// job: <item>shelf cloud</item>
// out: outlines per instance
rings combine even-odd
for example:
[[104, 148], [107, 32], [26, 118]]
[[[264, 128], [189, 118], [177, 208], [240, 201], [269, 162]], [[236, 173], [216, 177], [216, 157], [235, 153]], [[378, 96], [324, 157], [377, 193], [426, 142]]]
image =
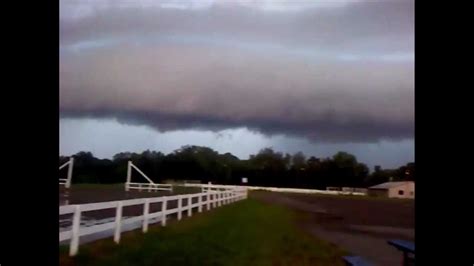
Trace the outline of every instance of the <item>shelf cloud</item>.
[[250, 2], [178, 1], [89, 1], [63, 0], [61, 4], [60, 31], [60, 109], [62, 117], [114, 118], [125, 124], [147, 125], [161, 132], [180, 129], [201, 129], [217, 131], [243, 127], [268, 135], [281, 134], [302, 137], [318, 142], [375, 142], [386, 139], [393, 140], [412, 139], [414, 132], [414, 1], [317, 1], [304, 3], [261, 1]]

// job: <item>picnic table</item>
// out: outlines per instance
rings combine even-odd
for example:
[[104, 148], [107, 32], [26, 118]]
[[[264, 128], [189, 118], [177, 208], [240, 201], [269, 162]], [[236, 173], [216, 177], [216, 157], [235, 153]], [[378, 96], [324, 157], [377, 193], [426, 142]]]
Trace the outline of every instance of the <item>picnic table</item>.
[[394, 239], [395, 240], [391, 240], [387, 241], [389, 245], [393, 246], [398, 249], [398, 250], [403, 252], [403, 264], [404, 266], [411, 265], [415, 265], [415, 244], [412, 242], [404, 240]]

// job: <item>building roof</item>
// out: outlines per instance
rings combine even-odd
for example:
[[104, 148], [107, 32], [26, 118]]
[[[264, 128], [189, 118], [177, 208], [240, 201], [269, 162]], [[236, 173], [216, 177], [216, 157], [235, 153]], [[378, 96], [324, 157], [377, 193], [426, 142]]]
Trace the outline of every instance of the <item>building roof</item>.
[[407, 184], [408, 183], [414, 183], [411, 181], [402, 181], [400, 182], [387, 182], [373, 186], [369, 187], [371, 189], [388, 189], [396, 187]]

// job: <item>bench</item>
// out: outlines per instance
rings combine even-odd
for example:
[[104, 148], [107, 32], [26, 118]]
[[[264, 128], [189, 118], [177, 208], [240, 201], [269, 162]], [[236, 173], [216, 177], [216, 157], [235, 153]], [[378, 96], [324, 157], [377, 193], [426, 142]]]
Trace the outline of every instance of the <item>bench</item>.
[[361, 257], [357, 256], [347, 256], [343, 257], [343, 259], [345, 262], [347, 266], [373, 266], [373, 264], [367, 261]]
[[405, 266], [410, 265], [414, 265], [415, 263], [415, 244], [412, 242], [404, 240], [394, 239], [396, 240], [391, 240], [387, 241], [389, 245], [393, 246], [398, 250], [403, 252], [403, 265]]

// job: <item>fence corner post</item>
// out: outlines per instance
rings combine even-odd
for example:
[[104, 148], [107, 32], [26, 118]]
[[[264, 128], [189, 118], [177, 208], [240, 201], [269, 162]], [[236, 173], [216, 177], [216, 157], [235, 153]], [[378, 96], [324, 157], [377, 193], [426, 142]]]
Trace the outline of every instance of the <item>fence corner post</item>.
[[73, 167], [74, 163], [74, 157], [71, 157], [69, 163], [67, 177], [67, 179], [65, 183], [65, 188], [70, 188], [72, 180]]
[[127, 168], [127, 179], [125, 185], [125, 190], [128, 191], [129, 191], [129, 184], [131, 181], [131, 170], [132, 172], [131, 166], [132, 162], [130, 161], [128, 161]]

